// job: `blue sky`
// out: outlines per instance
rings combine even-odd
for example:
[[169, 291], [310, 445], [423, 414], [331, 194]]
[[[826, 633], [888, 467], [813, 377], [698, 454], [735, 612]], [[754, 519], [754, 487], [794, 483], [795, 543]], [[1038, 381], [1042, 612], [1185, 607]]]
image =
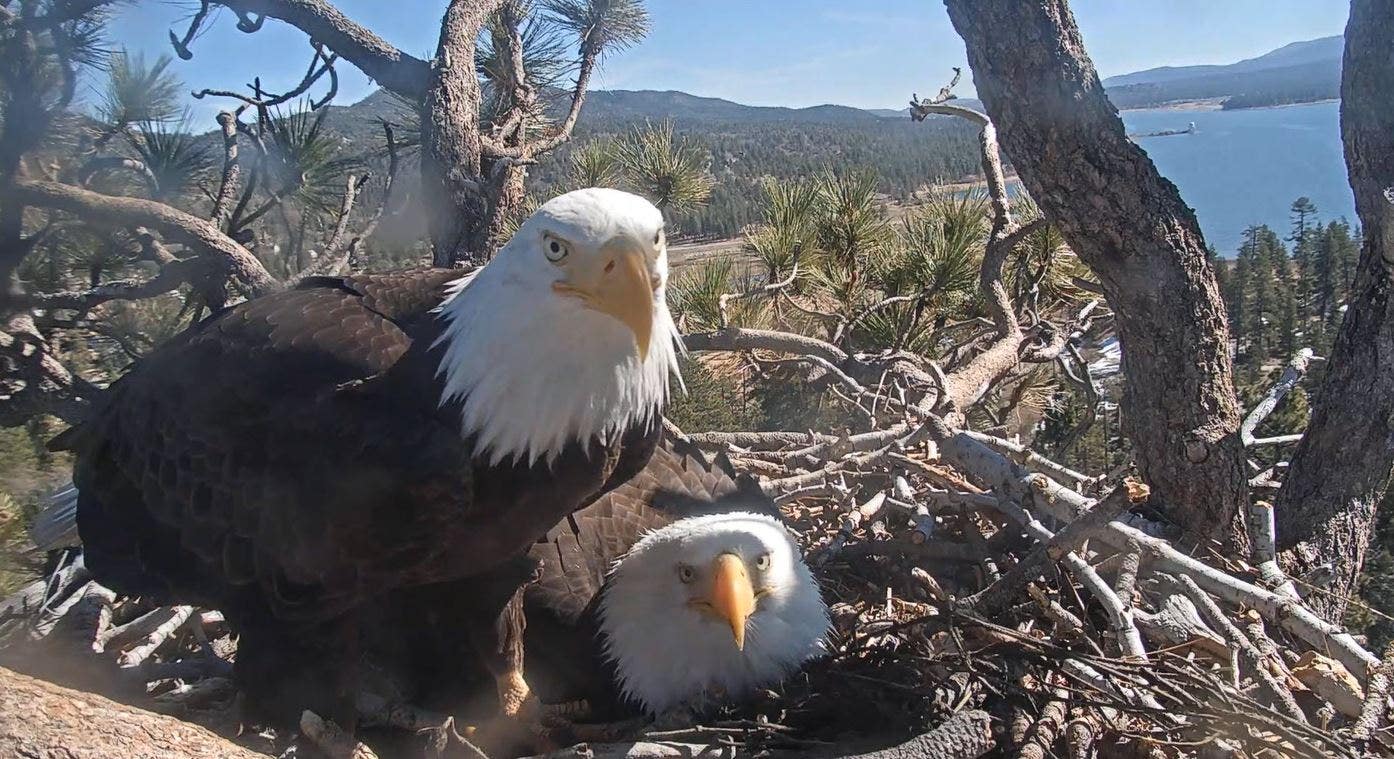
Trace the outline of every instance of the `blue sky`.
[[[963, 46], [936, 0], [869, 0], [859, 3], [830, 0], [648, 0], [654, 30], [643, 43], [604, 61], [597, 87], [627, 89], [673, 89], [750, 104], [800, 106], [834, 103], [863, 107], [902, 108], [912, 92], [929, 93], [941, 87], [951, 67], [965, 65]], [[1071, 3], [1098, 71], [1105, 77], [1156, 66], [1228, 62], [1257, 55], [1289, 42], [1341, 33], [1348, 10], [1343, 0], [1077, 0]], [[272, 90], [294, 84], [309, 61], [310, 50], [303, 34], [270, 19], [256, 35], [235, 30], [235, 17], [224, 11], [193, 44], [194, 60], [175, 62], [175, 70], [191, 88], [241, 88], [256, 74]], [[336, 0], [340, 10], [406, 51], [424, 57], [432, 51], [444, 0]], [[121, 10], [111, 29], [112, 42], [151, 57], [171, 51], [167, 32], [173, 27], [181, 34], [194, 6], [186, 0], [142, 0]], [[350, 67], [342, 64], [339, 104], [352, 103], [370, 92], [373, 84]], [[217, 104], [195, 103], [195, 117], [211, 119]], [[958, 91], [970, 96], [971, 85]]]

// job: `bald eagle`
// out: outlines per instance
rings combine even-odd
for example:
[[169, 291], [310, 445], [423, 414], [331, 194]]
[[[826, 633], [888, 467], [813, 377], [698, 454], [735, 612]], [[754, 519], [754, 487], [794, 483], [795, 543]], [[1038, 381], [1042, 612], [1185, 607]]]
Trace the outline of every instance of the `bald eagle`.
[[654, 450], [679, 346], [665, 299], [667, 264], [662, 215], [645, 199], [615, 190], [584, 189], [544, 203], [487, 265], [475, 270], [312, 278], [295, 288], [225, 309], [158, 349], [112, 386], [87, 420], [54, 442], [75, 452], [78, 524], [89, 570], [117, 592], [222, 609], [240, 634], [235, 676], [262, 718], [292, 723], [306, 707], [352, 726], [362, 606], [397, 589], [455, 580], [468, 615], [464, 637], [496, 678], [505, 703], [515, 710], [529, 695], [517, 661], [501, 652], [498, 619], [530, 575], [518, 569], [529, 547], [562, 519], [638, 473]]
[[[611, 721], [644, 713], [654, 717], [731, 701], [776, 683], [822, 651], [830, 620], [817, 584], [772, 501], [748, 477], [738, 476], [724, 456], [710, 457], [690, 444], [667, 437], [643, 470], [630, 481], [561, 521], [528, 551], [540, 571], [523, 595], [521, 612], [508, 618], [526, 630], [505, 637], [526, 643], [523, 656], [527, 678], [543, 704], [583, 706], [586, 720]], [[452, 602], [458, 596], [448, 584], [404, 592], [375, 608], [375, 633], [370, 646], [382, 667], [416, 674], [404, 691], [432, 705], [452, 700], [442, 695], [478, 678], [454, 651], [460, 645], [455, 633], [471, 612]], [[399, 625], [402, 618], [431, 618], [431, 624], [407, 632]]]

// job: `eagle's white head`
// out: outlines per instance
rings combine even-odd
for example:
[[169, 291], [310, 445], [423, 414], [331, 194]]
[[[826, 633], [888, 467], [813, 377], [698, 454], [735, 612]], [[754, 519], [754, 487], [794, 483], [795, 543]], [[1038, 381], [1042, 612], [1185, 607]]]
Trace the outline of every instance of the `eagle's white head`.
[[664, 298], [668, 272], [663, 214], [640, 196], [612, 189], [590, 188], [563, 194], [542, 205], [488, 264], [458, 281], [438, 310], [449, 323], [438, 341], [447, 344], [440, 370], [446, 381], [441, 403], [463, 398], [462, 434], [476, 436], [476, 453], [495, 463], [513, 457], [528, 463], [555, 457], [568, 442], [610, 441], [638, 422], [655, 422], [668, 397], [670, 375], [677, 376], [677, 358], [682, 344]]
[[776, 683], [823, 650], [830, 619], [817, 584], [787, 529], [771, 516], [734, 512], [682, 519], [645, 536], [618, 562], [607, 581], [599, 609], [606, 652], [616, 666], [622, 692], [653, 715], [675, 707], [700, 705], [709, 699], [740, 697], [758, 687]]

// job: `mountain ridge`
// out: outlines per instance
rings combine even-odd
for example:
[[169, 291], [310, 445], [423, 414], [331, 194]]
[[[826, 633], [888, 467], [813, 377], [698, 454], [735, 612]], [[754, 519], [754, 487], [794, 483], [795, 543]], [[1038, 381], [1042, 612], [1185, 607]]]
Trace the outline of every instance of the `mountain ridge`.
[[1339, 64], [1343, 51], [1343, 35], [1334, 35], [1315, 39], [1292, 42], [1258, 56], [1228, 64], [1207, 64], [1183, 66], [1162, 66], [1110, 77], [1103, 80], [1102, 84], [1107, 88], [1144, 84], [1154, 84], [1201, 76], [1211, 76], [1219, 74], [1244, 73], [1299, 65], [1320, 64], [1335, 60]]
[[[1338, 97], [1343, 38], [1338, 35], [1290, 43], [1258, 56], [1226, 64], [1157, 67], [1110, 77], [1102, 82], [1110, 98], [1119, 109], [1153, 107], [1177, 101], [1211, 99], [1227, 101], [1227, 107], [1248, 107], [1320, 100]], [[866, 109], [832, 103], [803, 107], [748, 105], [717, 97], [696, 95], [678, 90], [591, 90], [581, 117], [583, 126], [606, 132], [628, 124], [670, 119], [683, 126], [730, 124], [874, 125], [881, 121], [909, 118], [909, 109]], [[345, 108], [356, 117], [374, 119], [405, 107], [380, 90]], [[981, 101], [966, 97], [955, 102], [966, 107], [982, 109]], [[557, 100], [564, 101], [568, 94], [557, 92]]]

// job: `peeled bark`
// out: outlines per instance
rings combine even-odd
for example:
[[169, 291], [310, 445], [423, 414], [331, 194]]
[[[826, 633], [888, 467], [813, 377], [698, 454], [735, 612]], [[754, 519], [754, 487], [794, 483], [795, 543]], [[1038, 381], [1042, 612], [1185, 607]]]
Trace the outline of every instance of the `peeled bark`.
[[979, 96], [1026, 188], [1080, 257], [1094, 270], [1115, 313], [1125, 357], [1124, 418], [1142, 476], [1153, 489], [1154, 501], [1195, 536], [1243, 541], [1242, 519], [1248, 498], [1240, 433], [1241, 412], [1234, 391], [1224, 309], [1196, 219], [1172, 183], [1163, 178], [1142, 149], [1127, 139], [1124, 126], [1103, 90], [1065, 0], [946, 0], [951, 20], [965, 41]]
[[1394, 78], [1394, 0], [1354, 0], [1347, 28], [1342, 88], [1341, 125], [1349, 177], [1363, 231], [1363, 246], [1352, 292], [1306, 432], [1297, 449], [1276, 506], [1277, 537], [1287, 573], [1331, 592], [1304, 594], [1312, 606], [1333, 621], [1340, 619], [1358, 578], [1373, 531], [1377, 505], [1385, 493], [1394, 463], [1394, 304], [1394, 158], [1394, 103], [1387, 91]]
[[190, 759], [206, 757], [224, 757], [228, 759], [266, 759], [266, 755], [241, 747], [197, 725], [118, 703], [97, 695], [67, 688], [0, 668], [0, 756], [45, 759]]

